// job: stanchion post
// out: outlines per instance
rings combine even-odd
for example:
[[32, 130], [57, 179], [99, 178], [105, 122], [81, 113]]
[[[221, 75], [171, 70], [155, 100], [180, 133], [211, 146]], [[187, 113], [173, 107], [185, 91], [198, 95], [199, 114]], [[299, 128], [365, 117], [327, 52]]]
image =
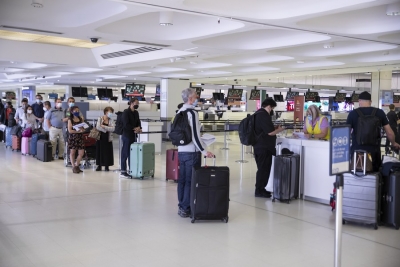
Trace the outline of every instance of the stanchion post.
[[[228, 130], [229, 128], [229, 118], [225, 123], [225, 130]], [[229, 141], [233, 141], [229, 138], [229, 134], [227, 140]]]
[[342, 235], [342, 225], [343, 199], [343, 195], [344, 179], [343, 174], [338, 174], [340, 175], [336, 175], [336, 181], [335, 185], [336, 189], [336, 217], [335, 238], [335, 250], [334, 267], [341, 267], [341, 257]]
[[240, 160], [236, 160], [235, 162], [240, 163], [246, 163], [249, 161], [245, 160], [244, 159], [244, 145], [241, 145], [241, 158]]
[[227, 138], [226, 137], [227, 131], [225, 128], [224, 135], [224, 147], [220, 149], [223, 150], [229, 150], [229, 148], [227, 146]]
[[122, 135], [119, 135], [118, 144], [119, 148], [118, 152], [119, 150], [119, 155], [118, 153], [119, 159], [119, 169], [113, 171], [116, 172], [121, 172], [121, 148], [122, 144], [121, 139], [122, 139]]

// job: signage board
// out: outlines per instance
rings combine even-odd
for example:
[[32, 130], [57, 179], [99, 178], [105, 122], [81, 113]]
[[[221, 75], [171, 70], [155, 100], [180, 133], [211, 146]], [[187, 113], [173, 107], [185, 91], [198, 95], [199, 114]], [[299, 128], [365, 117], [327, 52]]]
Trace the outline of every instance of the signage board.
[[329, 168], [329, 175], [336, 175], [350, 172], [350, 139], [351, 125], [340, 125], [331, 127], [330, 143]]
[[260, 90], [252, 89], [250, 95], [249, 100], [260, 100]]
[[400, 95], [393, 95], [393, 103], [400, 103]]
[[353, 103], [358, 102], [359, 102], [359, 94], [352, 94], [351, 98]]
[[145, 92], [145, 85], [143, 84], [126, 84], [125, 92], [126, 96], [141, 97], [143, 97]]
[[335, 98], [336, 102], [345, 102], [346, 98], [346, 93], [336, 93]]
[[293, 101], [295, 96], [299, 96], [299, 92], [287, 92], [286, 98], [287, 102], [288, 100]]
[[229, 98], [240, 99], [242, 98], [242, 95], [243, 89], [230, 89], [229, 88], [228, 93], [227, 97]]
[[318, 92], [307, 92], [305, 95], [305, 101], [307, 102], [309, 101], [316, 102], [316, 101], [318, 97]]
[[303, 121], [304, 117], [304, 104], [305, 100], [304, 96], [295, 96], [294, 99], [294, 121], [296, 122], [294, 123]]

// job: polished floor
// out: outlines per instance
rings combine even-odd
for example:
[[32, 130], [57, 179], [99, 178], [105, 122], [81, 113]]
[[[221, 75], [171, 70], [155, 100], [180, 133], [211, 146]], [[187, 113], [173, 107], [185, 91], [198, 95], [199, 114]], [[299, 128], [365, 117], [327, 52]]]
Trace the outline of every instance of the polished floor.
[[[33, 158], [4, 148], [4, 143], [0, 143], [0, 267], [112, 267], [139, 266], [184, 267], [252, 266], [273, 267], [333, 266], [334, 250], [334, 226], [335, 216], [328, 206], [300, 200], [293, 201], [290, 205], [279, 203], [272, 203], [270, 199], [253, 198], [256, 166], [250, 154], [244, 156], [250, 162], [243, 164], [234, 163], [240, 158], [240, 148], [237, 136], [231, 136], [228, 151], [220, 150], [223, 144], [221, 136], [212, 147], [217, 156], [217, 165], [228, 165], [231, 170], [231, 182], [229, 223], [215, 222], [198, 222], [191, 224], [189, 218], [180, 218], [177, 214], [176, 183], [165, 181], [165, 153], [156, 157], [156, 179], [138, 180], [121, 180], [116, 172], [96, 172], [92, 169], [86, 169], [83, 174], [73, 174], [70, 168], [65, 168], [62, 161], [43, 163]], [[342, 267], [400, 267], [400, 231], [381, 226], [378, 230], [357, 225], [343, 225]]]

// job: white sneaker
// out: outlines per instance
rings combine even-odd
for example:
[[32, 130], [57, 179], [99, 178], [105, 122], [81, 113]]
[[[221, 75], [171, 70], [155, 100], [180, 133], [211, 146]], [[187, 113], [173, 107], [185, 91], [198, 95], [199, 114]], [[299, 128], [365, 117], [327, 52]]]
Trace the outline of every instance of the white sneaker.
[[131, 177], [128, 173], [124, 172], [121, 172], [120, 174], [120, 178], [131, 179], [132, 179], [132, 175]]

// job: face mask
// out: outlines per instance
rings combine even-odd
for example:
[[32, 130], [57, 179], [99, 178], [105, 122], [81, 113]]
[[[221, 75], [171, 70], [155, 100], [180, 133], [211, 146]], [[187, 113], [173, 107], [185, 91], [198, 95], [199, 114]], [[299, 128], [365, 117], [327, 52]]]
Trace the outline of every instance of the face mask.
[[80, 113], [78, 112], [73, 112], [73, 114], [75, 117], [79, 117]]
[[112, 118], [111, 117], [113, 114], [114, 113], [108, 112], [107, 115], [108, 118]]
[[27, 110], [27, 113], [30, 114], [32, 113], [32, 110]]
[[198, 102], [198, 99], [196, 99], [195, 102], [192, 103], [192, 104], [194, 107], [197, 106]]
[[312, 115], [308, 115], [307, 117], [309, 121], [310, 120], [311, 122], [312, 118]]
[[42, 108], [44, 109], [42, 110], [47, 111], [47, 108], [45, 107]]
[[139, 107], [139, 105], [134, 105], [134, 109], [137, 110]]
[[56, 107], [59, 108], [63, 107], [62, 106], [62, 103], [56, 103]]
[[36, 103], [39, 103], [37, 104], [41, 103], [41, 100], [40, 99], [36, 99]]
[[74, 106], [74, 103], [70, 103], [68, 104], [70, 108]]

